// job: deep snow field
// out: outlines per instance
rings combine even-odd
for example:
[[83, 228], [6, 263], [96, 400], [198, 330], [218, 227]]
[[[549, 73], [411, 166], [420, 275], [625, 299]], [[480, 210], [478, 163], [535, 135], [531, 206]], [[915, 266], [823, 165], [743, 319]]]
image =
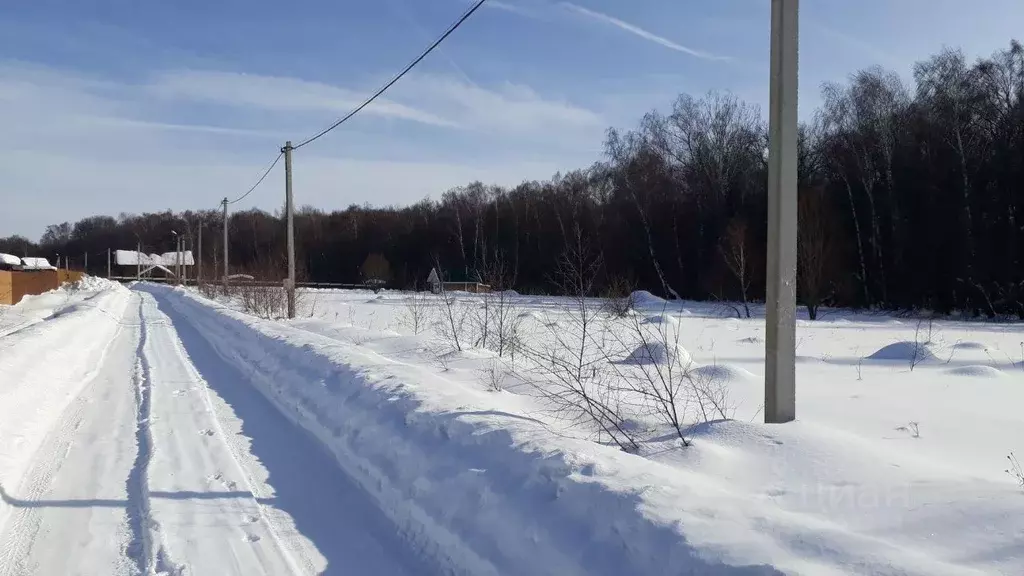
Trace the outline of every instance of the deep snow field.
[[[533, 352], [502, 356], [479, 348], [480, 330], [472, 325], [485, 304], [482, 296], [455, 295], [466, 316], [461, 353], [434, 326], [447, 318], [439, 296], [312, 290], [301, 296], [300, 316], [290, 324], [359, 348], [392, 363], [416, 366], [432, 376], [430, 382], [403, 382], [436, 411], [474, 410], [485, 428], [515, 428], [525, 433], [513, 436], [523, 449], [555, 454], [571, 468], [572, 482], [595, 483], [621, 496], [629, 514], [600, 500], [578, 502], [603, 529], [625, 532], [626, 544], [657, 557], [660, 544], [630, 538], [637, 515], [673, 533], [707, 564], [694, 573], [712, 573], [715, 564], [768, 565], [790, 574], [1024, 574], [1024, 487], [1010, 469], [1009, 453], [1024, 454], [1024, 332], [1019, 324], [917, 320], [828, 310], [819, 321], [798, 320], [797, 422], [783, 425], [763, 425], [764, 318], [738, 319], [728, 307], [690, 302], [670, 303], [642, 294], [636, 318], [616, 319], [602, 313], [598, 300], [587, 305], [595, 311], [591, 353], [584, 356], [603, 374], [595, 386], [621, 387], [622, 379], [663, 379], [673, 361], [724, 396], [728, 421], [690, 405], [686, 416], [688, 447], [642, 399], [618, 398], [641, 445], [637, 455], [620, 452], [590, 421], [568, 423], [566, 409], [552, 409], [550, 380], [555, 368], [545, 369], [545, 358], [579, 333], [578, 305], [566, 298], [512, 297], [520, 338]], [[422, 315], [417, 336], [411, 317]], [[567, 443], [565, 436], [593, 441]], [[658, 354], [660, 343], [667, 344], [668, 354]]]
[[[763, 425], [764, 311], [740, 320], [731, 307], [689, 302], [671, 303], [640, 293], [636, 310], [619, 318], [599, 300], [454, 294], [450, 311], [440, 296], [394, 292], [304, 290], [295, 320], [264, 319], [242, 312], [240, 300], [211, 301], [193, 290], [142, 284], [129, 288], [91, 280], [0, 309], [0, 532], [0, 574], [30, 574], [66, 563], [121, 574], [161, 572], [276, 573], [399, 573], [574, 575], [917, 574], [921, 575], [1024, 574], [1024, 489], [1008, 455], [1024, 456], [1024, 338], [1020, 324], [920, 320], [828, 310], [819, 321], [798, 320], [797, 422]], [[210, 478], [231, 481], [227, 499], [207, 502]], [[187, 499], [165, 499], [174, 490], [186, 490]], [[76, 499], [104, 506], [66, 505]]]

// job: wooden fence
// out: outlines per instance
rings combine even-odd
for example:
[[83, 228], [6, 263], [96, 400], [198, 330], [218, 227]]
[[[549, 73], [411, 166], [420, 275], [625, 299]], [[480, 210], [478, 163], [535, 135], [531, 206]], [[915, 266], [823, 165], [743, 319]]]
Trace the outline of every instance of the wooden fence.
[[38, 271], [0, 271], [0, 304], [17, 304], [25, 295], [38, 295], [57, 288], [66, 283], [79, 281], [83, 276], [83, 272], [60, 270], [42, 270]]

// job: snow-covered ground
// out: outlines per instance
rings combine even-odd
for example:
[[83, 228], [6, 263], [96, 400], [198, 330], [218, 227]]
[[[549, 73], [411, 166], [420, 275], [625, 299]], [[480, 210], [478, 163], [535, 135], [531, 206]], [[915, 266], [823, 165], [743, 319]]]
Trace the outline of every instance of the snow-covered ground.
[[[1024, 488], [1007, 470], [1010, 451], [1024, 455], [1024, 340], [1018, 325], [909, 320], [836, 312], [798, 327], [798, 422], [762, 425], [764, 320], [728, 318], [720, 306], [667, 303], [643, 295], [638, 312], [615, 319], [596, 302], [557, 298], [456, 296], [452, 314], [435, 295], [314, 290], [303, 293], [295, 321], [263, 320], [185, 290], [142, 284], [130, 290], [91, 280], [89, 286], [39, 297], [4, 311], [23, 319], [0, 337], [0, 575], [11, 574], [655, 574], [1022, 574], [1024, 564]], [[572, 402], [576, 385], [615, 417], [594, 420]], [[582, 318], [587, 320], [587, 342], [580, 345]], [[668, 391], [676, 411], [664, 409]]]

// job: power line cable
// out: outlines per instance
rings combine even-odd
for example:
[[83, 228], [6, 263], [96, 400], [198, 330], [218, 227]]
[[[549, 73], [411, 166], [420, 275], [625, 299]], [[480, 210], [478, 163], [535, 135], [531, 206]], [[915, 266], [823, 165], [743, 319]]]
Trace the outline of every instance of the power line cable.
[[238, 202], [242, 200], [252, 193], [265, 179], [273, 169], [279, 161], [283, 154], [281, 151], [279, 153], [271, 164], [253, 186], [241, 196], [233, 200], [226, 202], [230, 205]]
[[358, 113], [381, 95], [424, 59], [486, 2], [486, 0], [479, 0], [471, 7], [457, 20], [436, 40], [400, 72], [365, 101], [343, 117], [322, 131], [292, 147], [293, 150], [301, 148], [325, 135], [339, 126]]

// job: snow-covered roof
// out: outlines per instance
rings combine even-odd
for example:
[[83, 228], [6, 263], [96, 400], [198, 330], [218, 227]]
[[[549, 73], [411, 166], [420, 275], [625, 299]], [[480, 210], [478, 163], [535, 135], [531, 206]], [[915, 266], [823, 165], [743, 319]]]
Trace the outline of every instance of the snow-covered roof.
[[25, 257], [20, 259], [25, 270], [54, 270], [56, 268], [50, 264], [46, 258], [36, 257]]
[[[142, 265], [147, 266], [172, 266], [176, 265], [176, 252], [171, 252], [160, 254], [148, 254], [127, 250], [117, 250], [115, 253], [115, 261], [117, 265], [128, 266]], [[191, 266], [195, 264], [194, 258], [191, 251], [183, 251], [181, 254], [182, 264], [186, 266]]]
[[[167, 252], [160, 255], [161, 263], [166, 266], [170, 266], [179, 263], [176, 259], [176, 252]], [[191, 250], [181, 251], [181, 257], [180, 264], [187, 266], [191, 266], [195, 264]]]
[[21, 266], [21, 260], [19, 257], [4, 253], [0, 253], [0, 264], [12, 266]]

